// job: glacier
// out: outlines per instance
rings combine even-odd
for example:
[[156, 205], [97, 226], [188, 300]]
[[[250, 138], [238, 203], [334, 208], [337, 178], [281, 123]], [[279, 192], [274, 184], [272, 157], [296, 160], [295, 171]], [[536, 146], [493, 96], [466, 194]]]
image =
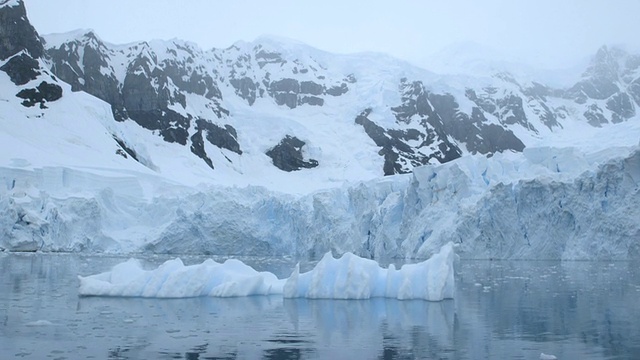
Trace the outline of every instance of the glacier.
[[446, 164], [416, 168], [413, 174], [401, 175], [298, 195], [282, 193], [256, 186], [238, 187], [210, 186], [184, 187], [156, 178], [125, 174], [99, 174], [56, 167], [32, 170], [0, 168], [0, 249], [8, 251], [71, 251], [75, 252], [249, 255], [262, 256], [284, 255], [316, 258], [330, 250], [339, 255], [348, 252], [367, 258], [427, 258], [447, 242], [454, 242], [461, 258], [496, 259], [563, 259], [570, 260], [607, 259], [623, 260], [640, 258], [639, 188], [640, 180], [640, 147], [627, 143], [615, 148], [610, 147], [588, 151], [577, 148], [531, 147], [520, 153], [500, 153], [492, 157], [468, 156]]
[[437, 254], [425, 261], [414, 264], [407, 264], [398, 269], [391, 265], [386, 269], [380, 267], [375, 261], [358, 257], [351, 253], [347, 253], [337, 260], [328, 252], [311, 271], [300, 274], [298, 264], [288, 279], [278, 279], [274, 273], [257, 271], [237, 259], [228, 259], [222, 264], [209, 259], [200, 264], [185, 266], [179, 258], [167, 261], [154, 270], [143, 270], [139, 260], [132, 259], [117, 265], [111, 271], [85, 277], [79, 276], [80, 283], [79, 294], [85, 296], [101, 296], [177, 298], [208, 296], [215, 297], [234, 297], [258, 295], [281, 295], [286, 298], [343, 299], [395, 298], [401, 300], [420, 299], [430, 301], [439, 301], [453, 297], [455, 288], [453, 243], [443, 246]]
[[[13, 44], [0, 61], [0, 145], [0, 251], [134, 254], [138, 253], [318, 257], [327, 252], [373, 258], [427, 258], [445, 244], [453, 241], [461, 258], [498, 259], [638, 259], [640, 238], [638, 181], [640, 124], [630, 97], [635, 94], [639, 71], [633, 60], [621, 68], [615, 65], [633, 55], [603, 47], [575, 87], [556, 91], [534, 83], [521, 84], [507, 74], [479, 78], [438, 75], [385, 56], [371, 54], [337, 56], [314, 49], [265, 39], [207, 53], [179, 41], [141, 43], [109, 47], [90, 32], [47, 37], [47, 49], [29, 22], [22, 1], [8, 1], [0, 7], [9, 24], [19, 25], [28, 38], [5, 36]], [[154, 75], [137, 85], [150, 85], [150, 100], [163, 98], [165, 110], [195, 121], [184, 123], [181, 134], [191, 139], [183, 144], [169, 141], [177, 124], [154, 130], [124, 118], [107, 100], [120, 97], [117, 85], [126, 82], [125, 58], [129, 52], [158, 66], [171, 59], [188, 62], [196, 53], [200, 70], [185, 65], [198, 84], [198, 76], [220, 72], [210, 82], [211, 99], [177, 87], [179, 76], [162, 75], [174, 99], [164, 99], [154, 86]], [[77, 73], [65, 83], [54, 73], [45, 52], [59, 51], [60, 62], [79, 51], [99, 50], [114, 68], [96, 67], [96, 91], [113, 84], [115, 93], [90, 94], [79, 90], [94, 75]], [[319, 166], [290, 172], [279, 170], [266, 153], [290, 134], [306, 144], [290, 152], [302, 161], [319, 160]], [[61, 91], [62, 97], [27, 105], [18, 94], [36, 92], [43, 81]], [[449, 146], [455, 132], [461, 157], [439, 165], [421, 161]], [[486, 137], [497, 126], [511, 131], [527, 146], [517, 154], [500, 145], [502, 131]], [[285, 105], [290, 97], [287, 82], [310, 88], [293, 95], [302, 103]], [[203, 141], [216, 128], [238, 141]], [[610, 90], [626, 83], [619, 93], [584, 97], [583, 90]], [[481, 131], [468, 131], [475, 114], [486, 113]], [[421, 141], [417, 129], [436, 134], [440, 140]], [[307, 96], [320, 91], [308, 82], [313, 74], [323, 93], [321, 99]], [[243, 91], [244, 78], [255, 82], [254, 95]], [[197, 117], [214, 121], [199, 130]], [[201, 62], [219, 55], [214, 68]], [[381, 178], [387, 164], [395, 175]], [[271, 72], [274, 77], [267, 87], [262, 81]], [[303, 102], [325, 100], [322, 107]], [[262, 55], [259, 61], [246, 54]], [[494, 149], [481, 155], [484, 146]], [[216, 163], [214, 171], [205, 161]], [[136, 79], [137, 67], [129, 75]]]

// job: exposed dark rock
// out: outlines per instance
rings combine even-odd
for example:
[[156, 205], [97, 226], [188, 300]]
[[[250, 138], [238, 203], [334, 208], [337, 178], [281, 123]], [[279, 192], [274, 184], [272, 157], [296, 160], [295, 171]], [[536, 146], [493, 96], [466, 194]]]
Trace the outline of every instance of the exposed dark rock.
[[424, 88], [422, 82], [416, 81], [412, 83], [406, 82], [406, 79], [402, 79], [400, 87], [402, 104], [391, 108], [396, 117], [397, 121], [409, 124], [413, 115], [427, 116], [431, 114], [433, 110], [429, 104], [428, 95]]
[[[110, 71], [107, 76], [101, 69], [110, 69], [110, 66], [102, 53], [90, 46], [85, 46], [84, 53], [82, 61], [84, 69], [83, 80], [84, 85], [80, 84], [79, 89], [91, 94], [111, 104], [120, 105], [123, 101], [121, 95], [120, 97], [118, 82]], [[96, 37], [92, 33], [93, 37], [92, 40], [101, 45]]]
[[16, 96], [23, 99], [22, 105], [26, 107], [31, 107], [39, 103], [41, 108], [46, 108], [45, 103], [57, 100], [62, 97], [63, 89], [58, 85], [49, 83], [42, 81], [36, 88], [28, 89], [21, 90]]
[[286, 63], [286, 60], [282, 59], [281, 54], [274, 52], [270, 52], [263, 49], [257, 52], [255, 57], [261, 69], [267, 64], [281, 64]]
[[17, 85], [23, 85], [37, 78], [37, 76], [41, 74], [39, 62], [27, 54], [23, 53], [13, 57], [0, 68], [0, 69], [8, 74], [12, 82]]
[[191, 117], [186, 117], [170, 109], [163, 110], [157, 109], [155, 110], [128, 110], [128, 116], [144, 128], [151, 130], [158, 130], [165, 141], [172, 143], [178, 143], [182, 145], [186, 145], [188, 136], [188, 130], [190, 126]]
[[584, 115], [590, 125], [597, 127], [601, 127], [603, 123], [604, 124], [608, 123], [608, 121], [604, 115], [602, 110], [595, 104], [593, 104], [588, 107], [588, 110], [584, 114]]
[[44, 53], [44, 49], [42, 44], [42, 40], [28, 20], [26, 14], [26, 10], [23, 1], [18, 1], [16, 6], [5, 6], [0, 9], [0, 60], [4, 60], [20, 51], [25, 50], [35, 59], [42, 57]]
[[539, 99], [546, 102], [546, 97], [552, 95], [552, 90], [546, 86], [536, 82], [533, 82], [531, 86], [526, 88], [522, 89], [523, 94], [530, 97]]
[[302, 152], [302, 147], [307, 143], [293, 136], [287, 135], [280, 143], [265, 153], [272, 159], [273, 165], [284, 171], [290, 172], [299, 170], [303, 168], [313, 168], [319, 165], [318, 161], [312, 159], [304, 160]]
[[620, 90], [618, 87], [612, 80], [601, 78], [591, 78], [593, 79], [584, 80], [578, 83], [571, 88], [568, 93], [570, 97], [573, 97], [577, 103], [581, 104], [585, 102], [586, 98], [597, 99], [606, 99]]
[[499, 117], [502, 123], [506, 125], [520, 124], [522, 126], [534, 132], [538, 132], [533, 125], [529, 123], [525, 114], [523, 104], [522, 98], [512, 94], [496, 100], [496, 105], [500, 108], [499, 113]]
[[83, 75], [83, 71], [80, 65], [83, 61], [76, 52], [78, 48], [78, 42], [75, 41], [68, 44], [64, 44], [56, 49], [48, 49], [47, 54], [52, 62], [52, 70], [58, 77], [72, 86], [72, 91], [78, 91], [82, 90], [82, 83], [81, 76]]
[[[497, 115], [497, 107], [494, 100], [488, 97], [479, 97], [473, 89], [466, 89], [465, 93], [466, 97], [472, 101], [484, 111], [490, 114]], [[489, 89], [484, 89], [488, 94], [490, 91]]]
[[334, 86], [327, 89], [326, 88], [326, 92], [328, 95], [335, 96], [340, 96], [346, 93], [349, 89], [346, 83], [343, 83], [339, 86]]
[[172, 59], [165, 61], [161, 64], [163, 68], [163, 73], [169, 78], [170, 78], [177, 87], [187, 92], [203, 96], [209, 99], [217, 98], [218, 99], [222, 98], [221, 92], [210, 75], [202, 74], [203, 70], [197, 71], [193, 69], [190, 73], [188, 67], [184, 64]]
[[284, 92], [293, 93], [297, 94], [300, 93], [300, 85], [298, 81], [294, 79], [289, 78], [285, 78], [280, 80], [271, 82], [270, 87], [269, 85], [269, 90], [273, 92]]
[[[114, 139], [120, 147], [120, 148], [122, 148], [117, 150], [121, 150], [126, 154], [127, 154], [133, 158], [134, 160], [139, 161], [138, 156], [134, 149], [133, 149], [127, 145], [124, 141], [119, 138], [115, 136], [113, 136]], [[124, 155], [125, 159], [126, 158], [128, 156]]]
[[320, 95], [324, 93], [324, 89], [322, 85], [316, 83], [311, 81], [302, 81], [300, 84], [300, 94]]
[[130, 118], [127, 111], [126, 110], [123, 106], [116, 106], [112, 105], [111, 108], [113, 117], [117, 122], [121, 122], [125, 121]]
[[613, 112], [612, 119], [612, 123], [618, 123], [628, 119], [635, 116], [635, 108], [633, 104], [631, 99], [627, 93], [620, 92], [610, 97], [606, 103], [606, 107]]
[[161, 109], [173, 104], [179, 104], [186, 108], [186, 99], [185, 95], [179, 92], [177, 88], [171, 86], [167, 77], [162, 71], [157, 68], [151, 71], [152, 66], [149, 59], [143, 57], [139, 57], [130, 65], [122, 87], [122, 93], [125, 108], [130, 112], [137, 111], [147, 111]]
[[433, 127], [442, 129], [443, 134], [449, 134], [455, 139], [464, 142], [468, 151], [473, 153], [490, 154], [506, 150], [522, 151], [525, 145], [511, 131], [494, 124], [488, 124], [486, 119], [479, 108], [473, 108], [471, 118], [466, 114], [459, 111], [459, 107], [453, 96], [449, 94], [440, 95], [436, 94], [430, 94], [429, 99], [438, 117], [429, 116], [428, 121]]
[[223, 148], [241, 155], [242, 153], [240, 146], [237, 140], [237, 132], [231, 125], [227, 125], [223, 128], [217, 125], [202, 119], [196, 119], [196, 130], [199, 132], [206, 132], [206, 139], [212, 144], [220, 148]]
[[203, 119], [196, 119], [196, 132], [191, 138], [191, 145], [190, 149], [192, 153], [203, 159], [208, 166], [214, 169], [214, 164], [206, 152], [204, 143], [205, 139], [210, 143], [220, 148], [227, 149], [240, 155], [243, 154], [237, 141], [237, 131], [231, 126], [226, 124], [224, 128]]
[[298, 96], [296, 93], [282, 92], [275, 92], [277, 93], [273, 93], [274, 100], [276, 101], [276, 104], [281, 105], [285, 105], [292, 109], [298, 106]]
[[299, 104], [306, 104], [314, 106], [323, 106], [324, 104], [324, 99], [320, 97], [314, 96], [301, 96], [300, 99]]
[[298, 106], [298, 95], [300, 92], [300, 85], [298, 81], [294, 79], [287, 78], [271, 82], [268, 87], [269, 93], [274, 99], [278, 105], [285, 105], [292, 109]]
[[236, 94], [247, 101], [249, 105], [253, 105], [255, 102], [257, 96], [256, 92], [257, 88], [257, 84], [249, 77], [243, 77], [239, 79], [234, 78], [229, 80], [230, 84], [234, 87]]
[[204, 160], [207, 165], [212, 169], [215, 169], [212, 161], [208, 156], [205, 150], [204, 145], [204, 141], [202, 131], [197, 131], [191, 138], [191, 145], [190, 149], [192, 153]]
[[554, 127], [558, 127], [562, 128], [562, 126], [557, 120], [558, 116], [543, 102], [538, 103], [542, 109], [542, 111], [537, 110], [539, 109], [534, 109], [534, 112], [539, 116], [541, 121], [550, 129], [553, 129]]
[[619, 70], [618, 59], [621, 55], [619, 50], [609, 49], [606, 46], [599, 49], [591, 64], [583, 75], [583, 79], [567, 91], [567, 96], [574, 99], [580, 104], [584, 104], [587, 98], [594, 99], [603, 100], [608, 98], [620, 90], [616, 83], [619, 79], [618, 74]]
[[[431, 152], [427, 155], [420, 152], [420, 148], [427, 146], [433, 145], [438, 137], [433, 130], [428, 129], [426, 135], [415, 129], [400, 130], [396, 129], [391, 129], [387, 130], [376, 124], [367, 117], [371, 114], [371, 109], [367, 109], [356, 117], [355, 122], [363, 127], [368, 136], [382, 149], [378, 153], [384, 157], [383, 172], [385, 176], [394, 174], [409, 173], [413, 167], [428, 164], [433, 157], [440, 162], [445, 162], [460, 156], [459, 149], [444, 141], [438, 144], [438, 150]], [[421, 144], [415, 148], [407, 144], [408, 141], [421, 141]]]

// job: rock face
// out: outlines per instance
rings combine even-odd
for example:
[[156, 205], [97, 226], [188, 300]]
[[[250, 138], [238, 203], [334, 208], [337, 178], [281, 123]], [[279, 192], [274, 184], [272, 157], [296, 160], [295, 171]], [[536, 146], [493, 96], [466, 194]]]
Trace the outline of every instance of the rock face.
[[[62, 97], [62, 88], [56, 84], [57, 80], [48, 69], [43, 68], [39, 60], [44, 54], [44, 48], [41, 39], [26, 17], [26, 11], [23, 2], [18, 0], [9, 0], [0, 2], [0, 60], [6, 60], [0, 68], [20, 90], [16, 93], [17, 97], [23, 99], [22, 105], [26, 107], [32, 107], [37, 104], [43, 109], [47, 107], [45, 103], [55, 101]], [[39, 82], [38, 86], [30, 83], [32, 82]]]
[[305, 142], [295, 137], [287, 135], [281, 142], [265, 153], [273, 160], [273, 165], [282, 170], [287, 172], [296, 171], [305, 168], [313, 168], [318, 166], [318, 161], [313, 159], [305, 160], [302, 151]]
[[46, 108], [45, 103], [57, 100], [62, 97], [62, 89], [59, 85], [55, 84], [51, 84], [43, 81], [36, 88], [26, 89], [19, 92], [16, 96], [25, 100], [22, 103], [24, 106], [29, 107], [33, 106], [39, 103], [41, 108]]
[[603, 46], [598, 51], [589, 67], [584, 73], [582, 79], [566, 92], [565, 96], [573, 99], [576, 103], [585, 105], [586, 109], [583, 114], [590, 124], [598, 127], [610, 122], [617, 123], [628, 120], [636, 115], [636, 106], [640, 105], [640, 56], [629, 54], [620, 49]]
[[15, 0], [5, 0], [0, 2], [0, 60], [3, 60], [19, 52], [24, 50], [33, 58], [38, 58], [44, 55], [44, 50], [41, 39], [26, 17], [26, 10], [23, 2]]
[[41, 74], [39, 70], [40, 66], [39, 62], [26, 53], [21, 53], [9, 59], [4, 65], [0, 67], [0, 70], [8, 74], [12, 82], [16, 85], [26, 85], [29, 81], [34, 80]]

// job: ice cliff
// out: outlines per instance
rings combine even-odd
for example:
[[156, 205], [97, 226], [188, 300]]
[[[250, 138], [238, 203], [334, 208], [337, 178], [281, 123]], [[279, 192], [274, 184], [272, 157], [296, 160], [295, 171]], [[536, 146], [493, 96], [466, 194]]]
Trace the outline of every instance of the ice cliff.
[[386, 178], [299, 196], [277, 193], [258, 187], [232, 188], [223, 187], [181, 188], [153, 178], [101, 177], [77, 171], [54, 169], [31, 172], [0, 169], [1, 248], [6, 250], [134, 253], [138, 252], [171, 253], [317, 256], [331, 250], [339, 254], [350, 252], [366, 257], [426, 258], [447, 242], [457, 243], [459, 255], [464, 258], [500, 259], [633, 259], [640, 258], [640, 194], [640, 148], [633, 146], [585, 152], [572, 148], [530, 148], [521, 153], [497, 154], [491, 158], [470, 155], [447, 164], [417, 168], [413, 174]]

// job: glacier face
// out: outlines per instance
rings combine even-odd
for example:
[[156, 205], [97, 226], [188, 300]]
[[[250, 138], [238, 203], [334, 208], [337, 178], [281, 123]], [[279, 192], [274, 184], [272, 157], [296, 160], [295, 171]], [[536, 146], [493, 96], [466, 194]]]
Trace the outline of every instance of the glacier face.
[[84, 196], [63, 195], [67, 190], [40, 182], [38, 188], [23, 182], [13, 172], [2, 171], [3, 187], [0, 196], [3, 211], [0, 247], [9, 250], [126, 252], [317, 256], [328, 251], [339, 253], [351, 252], [369, 258], [426, 258], [447, 242], [456, 244], [458, 254], [464, 258], [500, 259], [629, 259], [639, 257], [640, 230], [638, 209], [640, 174], [640, 151], [637, 146], [585, 154], [575, 149], [531, 148], [520, 154], [498, 154], [491, 158], [469, 156], [447, 164], [417, 168], [415, 173], [297, 196], [273, 192], [259, 187], [234, 188], [214, 187], [203, 189], [186, 188], [162, 195], [144, 197], [136, 178], [103, 180], [103, 189], [94, 181], [97, 190]]

